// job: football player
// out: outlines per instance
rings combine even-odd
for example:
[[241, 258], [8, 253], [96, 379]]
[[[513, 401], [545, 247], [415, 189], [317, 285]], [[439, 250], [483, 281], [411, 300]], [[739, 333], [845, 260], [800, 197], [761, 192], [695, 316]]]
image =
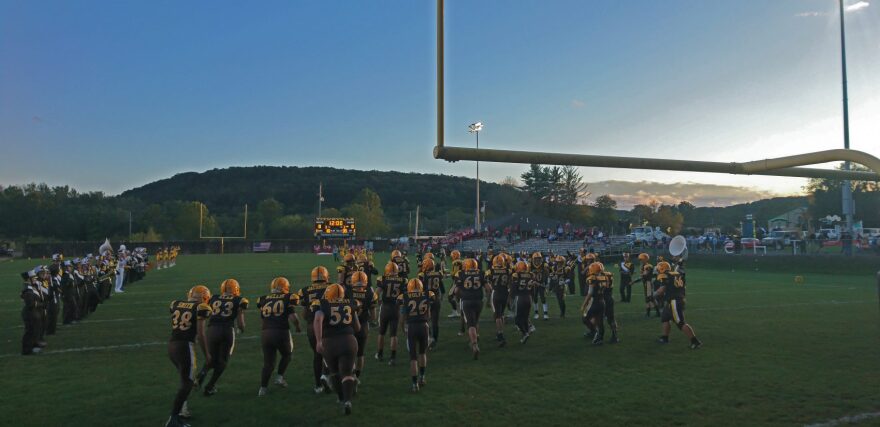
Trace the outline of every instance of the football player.
[[211, 355], [207, 352], [206, 341], [206, 328], [205, 323], [211, 312], [210, 307], [207, 303], [211, 296], [209, 289], [203, 285], [197, 285], [190, 289], [186, 300], [175, 300], [170, 305], [172, 334], [168, 344], [168, 354], [171, 361], [175, 366], [180, 376], [180, 383], [166, 427], [171, 426], [188, 426], [181, 418], [189, 417], [189, 411], [186, 407], [187, 398], [194, 385], [195, 376], [197, 367], [197, 357], [194, 345], [197, 340], [206, 358], [207, 362], [211, 364]]
[[581, 307], [581, 311], [583, 314], [583, 321], [588, 330], [584, 335], [586, 338], [592, 338], [592, 342], [597, 345], [602, 343], [602, 337], [604, 334], [604, 303], [605, 301], [603, 293], [604, 288], [602, 284], [607, 278], [602, 272], [602, 267], [600, 263], [594, 262], [588, 267], [588, 271], [587, 284], [588, 282], [587, 294]]
[[546, 301], [546, 288], [548, 276], [548, 269], [545, 263], [542, 254], [538, 252], [534, 252], [531, 256], [530, 261], [530, 270], [536, 283], [533, 291], [534, 309], [534, 319], [539, 319], [539, 300], [542, 305], [544, 321], [549, 319], [548, 308]]
[[343, 264], [337, 267], [338, 278], [337, 283], [342, 284], [347, 291], [351, 286], [350, 281], [351, 277], [358, 269], [355, 255], [352, 253], [347, 253], [343, 259]]
[[369, 284], [367, 274], [362, 271], [357, 271], [351, 277], [351, 299], [357, 302], [358, 313], [357, 314], [362, 328], [354, 334], [358, 345], [356, 366], [354, 372], [357, 379], [357, 383], [360, 384], [360, 377], [365, 365], [365, 351], [369, 333], [369, 324], [374, 306], [378, 300], [378, 296]]
[[459, 303], [455, 294], [454, 289], [456, 284], [455, 281], [462, 266], [461, 253], [457, 250], [453, 250], [450, 254], [451, 262], [450, 275], [453, 279], [453, 284], [447, 297], [449, 302], [452, 307], [452, 312], [446, 317], [452, 318], [460, 316], [459, 309]]
[[631, 302], [632, 284], [632, 274], [634, 270], [634, 266], [630, 259], [630, 254], [625, 252], [622, 255], [622, 260], [619, 264], [619, 268], [621, 276], [620, 301], [627, 303]]
[[324, 292], [329, 285], [329, 272], [324, 266], [318, 266], [313, 268], [310, 274], [311, 284], [298, 292], [298, 296], [300, 305], [306, 308], [303, 314], [306, 325], [308, 340], [313, 352], [313, 373], [315, 386], [313, 391], [317, 394], [325, 391], [329, 392], [331, 385], [328, 378], [323, 372], [324, 368], [323, 357], [317, 349], [317, 345], [318, 341], [313, 328], [314, 320], [313, 312], [310, 310], [311, 302], [320, 300]]
[[363, 253], [357, 256], [357, 264], [358, 270], [364, 272], [367, 278], [367, 285], [371, 287], [373, 286], [373, 277], [379, 274], [379, 271], [375, 267], [373, 263], [365, 253]]
[[225, 279], [220, 286], [220, 293], [212, 296], [208, 303], [212, 311], [208, 321], [208, 328], [206, 334], [208, 352], [211, 356], [211, 362], [204, 366], [198, 376], [198, 385], [202, 384], [209, 370], [213, 369], [212, 375], [204, 390], [204, 396], [211, 396], [216, 393], [216, 384], [226, 367], [235, 347], [236, 327], [243, 335], [245, 327], [245, 320], [244, 311], [248, 308], [249, 300], [241, 296], [240, 285], [235, 279]]
[[685, 304], [686, 288], [684, 279], [681, 273], [677, 271], [671, 271], [671, 266], [667, 261], [658, 262], [657, 269], [657, 280], [659, 284], [659, 288], [656, 292], [656, 298], [661, 298], [664, 302], [664, 308], [661, 318], [663, 334], [659, 339], [659, 343], [666, 344], [669, 342], [669, 333], [671, 329], [670, 321], [674, 321], [676, 325], [690, 340], [690, 349], [697, 349], [702, 346], [702, 342], [697, 338], [693, 329], [686, 321], [684, 316]]
[[384, 346], [386, 333], [390, 335], [390, 349], [391, 355], [388, 363], [390, 367], [395, 364], [398, 339], [397, 338], [397, 331], [400, 317], [397, 305], [397, 297], [405, 290], [406, 284], [406, 280], [400, 274], [398, 264], [393, 261], [389, 261], [385, 266], [383, 276], [377, 279], [377, 291], [380, 295], [381, 301], [379, 325], [379, 334], [377, 344], [377, 352], [374, 356], [376, 360], [383, 361]]
[[549, 289], [555, 294], [560, 311], [560, 317], [565, 318], [566, 305], [565, 304], [565, 285], [566, 277], [570, 270], [567, 264], [566, 257], [559, 255], [552, 259], [554, 262], [550, 268], [549, 281]]
[[398, 272], [401, 278], [405, 280], [408, 278], [410, 271], [410, 267], [409, 260], [398, 250], [394, 250], [391, 254], [391, 261], [395, 263], [398, 267]]
[[[265, 396], [268, 391], [268, 383], [275, 366], [276, 355], [280, 354], [275, 384], [281, 387], [289, 386], [283, 377], [290, 361], [293, 348], [293, 341], [290, 331], [290, 321], [297, 322], [295, 308], [299, 301], [299, 295], [290, 293], [290, 283], [285, 277], [276, 277], [270, 284], [270, 294], [260, 297], [257, 304], [262, 320], [261, 343], [263, 358], [263, 365], [261, 373], [261, 385], [257, 396]], [[298, 333], [300, 327], [296, 323]]]
[[660, 315], [660, 308], [658, 304], [656, 304], [654, 296], [654, 267], [650, 262], [650, 255], [646, 253], [640, 253], [638, 257], [641, 265], [640, 268], [640, 281], [642, 282], [645, 296], [646, 310], [645, 317], [650, 317], [652, 308], [656, 311], [658, 318]]
[[[610, 342], [612, 344], [619, 342], [618, 333], [617, 334], [618, 328], [614, 313], [613, 284], [613, 274], [605, 269], [604, 265], [600, 262], [594, 263], [599, 265], [600, 274], [605, 275], [604, 280], [599, 283], [602, 288], [602, 293], [604, 300], [604, 317], [611, 329], [612, 335]], [[601, 329], [603, 337], [599, 337], [604, 340], [604, 328]]]
[[480, 351], [478, 344], [478, 339], [479, 319], [483, 304], [484, 293], [488, 295], [491, 292], [492, 288], [485, 280], [483, 272], [479, 270], [478, 265], [476, 260], [469, 258], [462, 263], [462, 271], [459, 272], [456, 288], [455, 290], [461, 302], [462, 317], [467, 327], [467, 331], [474, 360], [478, 359]]
[[439, 319], [441, 307], [441, 300], [442, 296], [445, 292], [443, 281], [444, 274], [437, 264], [435, 264], [432, 254], [428, 252], [423, 261], [421, 271], [418, 277], [427, 290], [434, 293], [435, 297], [432, 301], [430, 323], [431, 321], [431, 333], [429, 341], [429, 349], [433, 350], [436, 346], [439, 338]]
[[313, 327], [317, 341], [317, 349], [324, 357], [329, 370], [331, 379], [346, 415], [350, 414], [352, 410], [351, 398], [354, 392], [356, 378], [352, 372], [354, 367], [357, 350], [357, 342], [354, 336], [361, 326], [357, 313], [356, 302], [346, 297], [343, 287], [338, 284], [331, 284], [325, 289], [322, 298], [310, 301], [310, 311], [314, 314]]
[[427, 360], [426, 353], [429, 338], [428, 321], [431, 317], [430, 311], [436, 300], [435, 294], [431, 290], [425, 291], [422, 281], [416, 278], [408, 281], [406, 291], [398, 296], [398, 304], [407, 327], [407, 346], [410, 358], [410, 371], [412, 382], [412, 391], [417, 393], [425, 384], [425, 373]]
[[511, 276], [510, 282], [512, 287], [509, 297], [515, 310], [515, 324], [521, 333], [521, 343], [525, 344], [529, 338], [531, 332], [528, 318], [531, 310], [533, 288], [535, 283], [532, 274], [528, 271], [530, 266], [524, 261], [518, 261], [515, 265], [514, 272]]
[[496, 337], [499, 347], [506, 346], [506, 340], [503, 335], [506, 309], [509, 299], [510, 276], [511, 272], [508, 268], [506, 258], [499, 254], [492, 259], [492, 268], [486, 271], [486, 279], [492, 286], [490, 305], [493, 311], [496, 328]]

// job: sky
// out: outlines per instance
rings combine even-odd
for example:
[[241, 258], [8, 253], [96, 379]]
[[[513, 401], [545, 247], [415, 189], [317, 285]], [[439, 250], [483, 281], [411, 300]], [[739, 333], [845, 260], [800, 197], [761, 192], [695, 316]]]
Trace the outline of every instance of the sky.
[[[318, 165], [358, 169], [394, 170], [474, 176], [472, 162], [449, 163], [432, 157], [436, 131], [435, 6], [430, 0], [209, 2], [205, 1], [0, 1], [0, 186], [39, 182], [113, 194], [182, 172], [251, 165]], [[446, 144], [473, 146], [467, 124], [482, 120], [481, 147], [490, 148], [721, 161], [745, 161], [843, 146], [839, 25], [836, 0], [756, 0], [720, 1], [446, 0]], [[744, 199], [800, 193], [804, 179], [591, 168], [580, 169], [595, 197], [611, 182], [621, 198], [687, 199], [705, 205], [730, 203], [731, 194]], [[847, 0], [846, 15], [851, 147], [880, 156], [880, 2]], [[481, 163], [481, 179], [492, 181], [519, 176], [527, 166]]]

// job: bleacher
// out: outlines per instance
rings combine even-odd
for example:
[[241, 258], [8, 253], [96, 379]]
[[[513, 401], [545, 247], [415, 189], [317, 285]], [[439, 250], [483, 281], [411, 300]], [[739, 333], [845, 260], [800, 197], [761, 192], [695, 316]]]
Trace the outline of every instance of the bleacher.
[[[512, 253], [527, 252], [527, 253], [551, 251], [556, 254], [578, 253], [583, 245], [583, 240], [564, 240], [551, 242], [544, 238], [533, 238], [510, 243], [503, 239], [494, 240], [493, 248], [497, 251], [502, 249]], [[597, 243], [592, 245], [593, 249], [604, 256], [611, 257], [617, 256], [626, 251], [633, 251], [625, 236], [612, 236], [608, 245]], [[463, 241], [453, 248], [466, 252], [472, 252], [477, 251], [486, 252], [490, 243], [489, 239], [482, 238]]]

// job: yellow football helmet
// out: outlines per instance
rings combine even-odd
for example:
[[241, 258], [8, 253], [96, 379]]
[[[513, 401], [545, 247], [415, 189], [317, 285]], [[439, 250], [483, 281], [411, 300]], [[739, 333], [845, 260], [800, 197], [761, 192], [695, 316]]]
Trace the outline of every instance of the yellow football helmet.
[[434, 259], [432, 259], [427, 258], [423, 260], [422, 265], [422, 271], [425, 272], [430, 272], [434, 270], [435, 268], [435, 264], [433, 260]]
[[528, 272], [529, 268], [528, 264], [524, 261], [518, 261], [515, 266], [515, 271], [519, 273]]
[[287, 278], [281, 277], [277, 277], [271, 281], [270, 287], [271, 291], [275, 293], [289, 293], [290, 288], [290, 284]]
[[366, 286], [368, 281], [366, 273], [362, 271], [358, 271], [353, 273], [350, 280], [352, 286]]
[[492, 260], [492, 264], [493, 268], [502, 268], [506, 265], [506, 261], [503, 255], [496, 255]]
[[478, 264], [476, 260], [472, 258], [467, 258], [469, 259], [465, 259], [462, 263], [462, 270], [467, 271], [477, 270], [478, 268]]
[[409, 293], [418, 292], [422, 292], [423, 290], [423, 286], [422, 281], [416, 278], [413, 278], [408, 281], [407, 286], [407, 292]]
[[428, 252], [424, 254], [424, 259], [428, 259], [433, 260], [434, 258], [434, 257], [433, 253], [429, 252]]
[[646, 263], [650, 261], [650, 255], [646, 253], [640, 253], [638, 256], [639, 261]]
[[236, 279], [225, 279], [221, 284], [220, 289], [220, 293], [230, 295], [236, 296], [240, 296], [240, 286]]
[[605, 270], [604, 269], [604, 265], [602, 263], [598, 262], [594, 262], [588, 266], [588, 273], [591, 275], [595, 275], [600, 273]]
[[329, 281], [329, 273], [325, 266], [317, 266], [312, 269], [310, 274], [312, 283], [323, 283]]
[[402, 254], [400, 250], [396, 250], [396, 249], [391, 252], [391, 257], [392, 259], [397, 258], [402, 256]]
[[668, 262], [664, 261], [662, 261], [658, 263], [656, 267], [659, 274], [664, 274], [670, 271], [671, 270], [671, 266]]
[[210, 291], [207, 286], [201, 285], [197, 285], [192, 287], [188, 293], [188, 299], [191, 301], [197, 301], [201, 303], [206, 303], [210, 300], [211, 296]]
[[561, 255], [557, 255], [555, 259], [556, 262], [559, 263], [564, 263], [566, 262], [566, 258], [565, 257]]
[[344, 257], [343, 261], [345, 264], [349, 264], [354, 263], [356, 259], [354, 254], [350, 253], [347, 253]]
[[390, 262], [389, 262], [385, 265], [384, 270], [384, 274], [387, 278], [388, 277], [398, 276], [399, 272], [399, 268], [396, 263]]
[[461, 255], [460, 251], [456, 250], [453, 250], [450, 254], [451, 259], [454, 261], [460, 259]]
[[327, 287], [323, 294], [323, 298], [328, 301], [333, 301], [340, 300], [344, 298], [344, 289], [341, 285], [337, 284], [332, 284]]

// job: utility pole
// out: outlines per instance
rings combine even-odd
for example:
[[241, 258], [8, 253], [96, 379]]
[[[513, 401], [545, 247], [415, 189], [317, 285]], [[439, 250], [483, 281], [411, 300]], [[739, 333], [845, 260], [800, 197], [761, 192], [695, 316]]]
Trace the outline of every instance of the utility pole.
[[132, 211], [129, 211], [129, 233], [129, 242], [131, 242], [132, 234]]
[[322, 187], [322, 182], [320, 182], [319, 184], [318, 211], [318, 215], [317, 215], [320, 219], [321, 215], [322, 207], [322, 202], [324, 201]]
[[[848, 114], [848, 96], [845, 41], [845, 27], [844, 18], [845, 10], [843, 0], [839, 0], [841, 54], [842, 76], [843, 106], [843, 117], [844, 149], [850, 149]], [[853, 231], [853, 226], [854, 204], [852, 193], [851, 180], [844, 180], [842, 187], [842, 210], [845, 217], [845, 229], [850, 239], [854, 238]], [[843, 167], [844, 171], [850, 171], [850, 161], [845, 161]], [[848, 255], [852, 252], [846, 251]], [[847, 242], [842, 242], [845, 246]]]

